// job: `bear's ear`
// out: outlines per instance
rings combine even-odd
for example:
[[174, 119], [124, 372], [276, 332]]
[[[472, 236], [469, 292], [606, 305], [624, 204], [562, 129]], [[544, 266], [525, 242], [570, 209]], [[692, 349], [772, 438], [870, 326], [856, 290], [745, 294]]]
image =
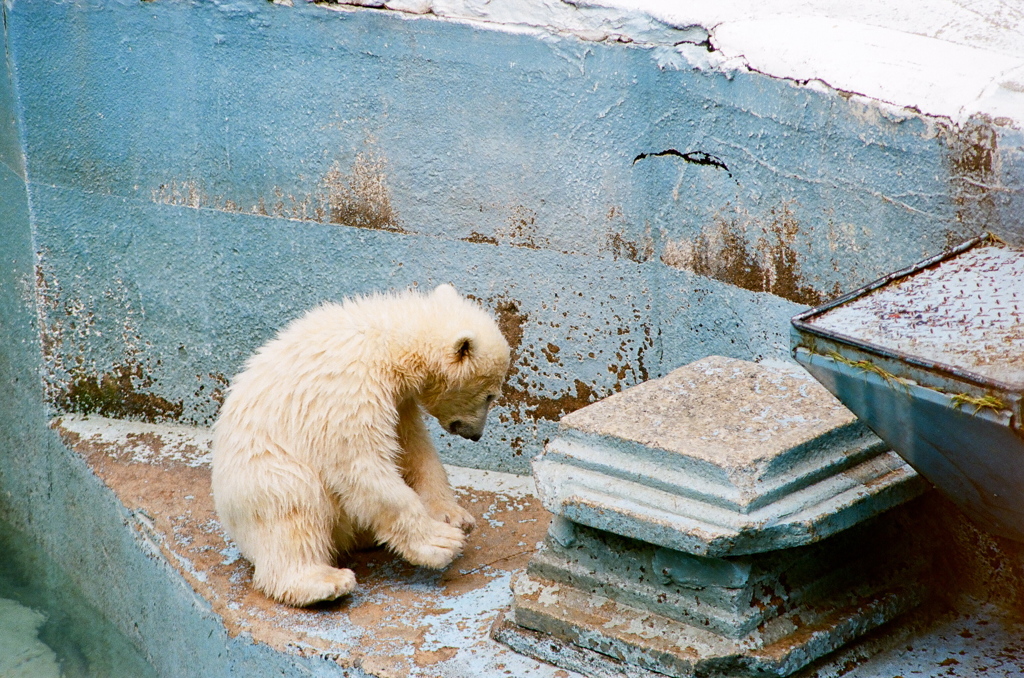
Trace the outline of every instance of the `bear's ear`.
[[456, 299], [461, 298], [452, 284], [442, 284], [435, 288], [432, 294], [440, 298], [451, 298]]
[[476, 340], [474, 335], [469, 332], [464, 332], [458, 336], [452, 345], [453, 358], [456, 363], [460, 363], [470, 358], [475, 352], [475, 344]]

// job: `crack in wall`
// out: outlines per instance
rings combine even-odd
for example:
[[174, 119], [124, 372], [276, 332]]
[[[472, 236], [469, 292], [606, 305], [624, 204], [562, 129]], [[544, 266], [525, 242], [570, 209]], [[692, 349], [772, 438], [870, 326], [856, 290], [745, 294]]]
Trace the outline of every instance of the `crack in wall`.
[[714, 167], [725, 171], [730, 178], [734, 178], [729, 168], [724, 161], [720, 158], [704, 151], [691, 151], [683, 153], [674, 148], [670, 148], [663, 151], [651, 153], [642, 153], [636, 156], [631, 164], [634, 165], [641, 160], [648, 158], [665, 157], [678, 157], [688, 163], [697, 165]]

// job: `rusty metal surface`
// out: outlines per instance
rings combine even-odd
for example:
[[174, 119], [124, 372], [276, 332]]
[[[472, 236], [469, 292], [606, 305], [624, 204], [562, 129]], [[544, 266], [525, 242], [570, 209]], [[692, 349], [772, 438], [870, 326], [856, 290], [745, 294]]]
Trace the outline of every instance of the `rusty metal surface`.
[[510, 573], [523, 567], [546, 532], [550, 516], [529, 493], [533, 482], [520, 476], [448, 467], [460, 501], [478, 520], [462, 557], [442, 572], [413, 567], [383, 548], [353, 554], [347, 565], [355, 571], [359, 584], [356, 593], [334, 603], [299, 609], [277, 604], [251, 588], [252, 567], [227, 540], [214, 513], [209, 480], [209, 433], [203, 429], [104, 419], [99, 417], [64, 417], [53, 424], [67, 445], [78, 452], [137, 519], [134, 528], [172, 565], [221, 618], [231, 636], [241, 635], [295, 657], [317, 656], [380, 678], [403, 678], [407, 676], [569, 676], [564, 672], [520, 655], [489, 639], [489, 629], [500, 609], [510, 603]]
[[1024, 452], [1021, 429], [1024, 400], [1024, 253], [989, 237], [972, 240], [947, 253], [891, 275], [820, 308], [793, 318], [793, 356], [914, 468], [987, 530], [1024, 542], [1024, 514], [1018, 498], [1024, 494], [1024, 474], [1019, 461]]
[[975, 384], [1010, 391], [1024, 390], [1024, 251], [1008, 248], [988, 238], [974, 239], [949, 252], [893, 274], [826, 305], [794, 317], [793, 324], [798, 330], [847, 343], [924, 368], [938, 370]]

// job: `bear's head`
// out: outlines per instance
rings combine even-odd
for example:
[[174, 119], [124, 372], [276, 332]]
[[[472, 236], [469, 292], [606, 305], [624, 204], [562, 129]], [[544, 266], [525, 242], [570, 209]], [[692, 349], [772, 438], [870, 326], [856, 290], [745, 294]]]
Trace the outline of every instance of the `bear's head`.
[[440, 285], [428, 298], [436, 306], [438, 354], [434, 361], [435, 378], [420, 398], [424, 407], [449, 432], [474, 441], [481, 439], [490, 408], [498, 397], [509, 366], [510, 349], [493, 317], [476, 303], [460, 296], [451, 285]]

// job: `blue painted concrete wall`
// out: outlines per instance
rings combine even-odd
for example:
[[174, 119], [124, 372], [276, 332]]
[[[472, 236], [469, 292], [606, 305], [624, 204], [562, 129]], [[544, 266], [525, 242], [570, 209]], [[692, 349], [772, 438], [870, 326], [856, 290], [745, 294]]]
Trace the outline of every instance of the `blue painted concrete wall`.
[[[251, 673], [246, 664], [270, 661], [242, 640], [228, 642], [215, 622], [124, 527], [132, 519], [46, 426], [60, 410], [93, 408], [108, 414], [210, 423], [229, 377], [276, 328], [320, 301], [383, 288], [451, 282], [496, 310], [516, 352], [516, 362], [492, 432], [478, 445], [437, 436], [449, 462], [524, 472], [560, 416], [597, 398], [712, 353], [747, 359], [788, 355], [788, 318], [798, 310], [985, 230], [1024, 244], [1024, 136], [1011, 122], [978, 120], [961, 127], [753, 73], [693, 69], [704, 48], [593, 43], [562, 35], [528, 35], [370, 10], [340, 12], [301, 3], [291, 9], [263, 1], [10, 0], [4, 4], [4, 67], [0, 81], [0, 379], [0, 514], [42, 542], [135, 640], [162, 639], [153, 661], [166, 673], [201, 656], [204, 675]], [[209, 634], [201, 649], [177, 630], [198, 624]], [[147, 584], [144, 594], [106, 585], [123, 576]]]
[[497, 310], [518, 354], [495, 429], [478, 445], [437, 435], [448, 461], [523, 473], [562, 413], [708, 354], [748, 358], [786, 356], [790, 315], [986, 229], [1022, 241], [1023, 163], [1019, 131], [984, 121], [964, 130], [910, 113], [896, 114], [838, 95], [753, 73], [704, 71], [689, 66], [704, 47], [644, 47], [510, 33], [377, 10], [335, 11], [302, 3], [290, 8], [258, 0], [175, 2], [14, 0], [7, 7], [9, 50], [27, 164], [31, 248], [38, 257], [31, 279], [39, 306], [45, 394], [51, 410], [106, 408], [107, 413], [210, 423], [228, 378], [275, 329], [322, 300], [383, 288], [451, 283]]

